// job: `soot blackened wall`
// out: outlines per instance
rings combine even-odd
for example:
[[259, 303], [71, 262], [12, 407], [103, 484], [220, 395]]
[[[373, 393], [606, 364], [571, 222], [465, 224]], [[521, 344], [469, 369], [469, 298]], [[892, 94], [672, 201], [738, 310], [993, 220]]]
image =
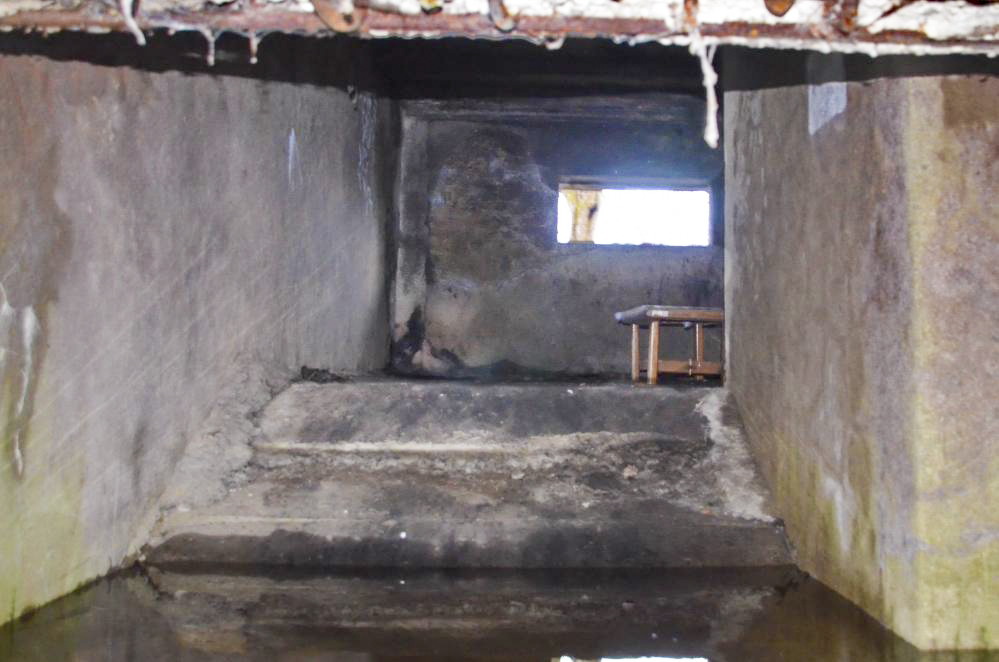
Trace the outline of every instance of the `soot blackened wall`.
[[[657, 122], [563, 119], [516, 121], [495, 118], [404, 117], [399, 196], [399, 254], [394, 306], [394, 365], [398, 370], [440, 375], [523, 373], [570, 374], [626, 373], [628, 366], [628, 332], [613, 322], [613, 311], [649, 302], [707, 306], [722, 306], [723, 247], [605, 246], [556, 242], [558, 184], [561, 177], [592, 177], [612, 182], [643, 178], [711, 185], [722, 175], [722, 154], [706, 147], [700, 135], [703, 115], [693, 112], [685, 122]], [[667, 344], [687, 342], [685, 335], [668, 338]]]

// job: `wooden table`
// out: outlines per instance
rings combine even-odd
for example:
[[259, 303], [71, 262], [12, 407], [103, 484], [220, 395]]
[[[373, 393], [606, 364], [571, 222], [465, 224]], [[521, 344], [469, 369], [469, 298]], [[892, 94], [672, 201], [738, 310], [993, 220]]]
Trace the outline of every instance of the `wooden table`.
[[[631, 349], [631, 375], [633, 383], [641, 380], [640, 328], [649, 328], [649, 341], [646, 372], [648, 384], [656, 384], [660, 373], [694, 376], [702, 379], [708, 375], [723, 377], [724, 348], [720, 362], [704, 361], [704, 328], [711, 326], [721, 327], [724, 323], [724, 310], [717, 308], [685, 307], [676, 306], [645, 305], [615, 313], [614, 317], [619, 323], [630, 325], [632, 330]], [[659, 360], [660, 326], [694, 326], [693, 356], [687, 360]]]

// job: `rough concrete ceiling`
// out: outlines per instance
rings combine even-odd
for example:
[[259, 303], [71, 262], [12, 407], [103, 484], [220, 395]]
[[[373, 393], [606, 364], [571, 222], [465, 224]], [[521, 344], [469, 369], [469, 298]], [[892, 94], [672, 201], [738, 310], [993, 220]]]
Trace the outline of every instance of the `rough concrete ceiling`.
[[267, 32], [305, 33], [353, 32], [361, 36], [524, 38], [557, 47], [566, 36], [606, 37], [629, 42], [657, 41], [668, 44], [735, 44], [752, 46], [871, 53], [970, 53], [999, 54], [999, 2], [995, 0], [140, 0], [0, 0], [0, 29], [111, 31], [130, 30], [141, 44], [144, 32], [155, 29], [200, 31], [211, 40], [221, 32], [243, 33], [253, 41]]

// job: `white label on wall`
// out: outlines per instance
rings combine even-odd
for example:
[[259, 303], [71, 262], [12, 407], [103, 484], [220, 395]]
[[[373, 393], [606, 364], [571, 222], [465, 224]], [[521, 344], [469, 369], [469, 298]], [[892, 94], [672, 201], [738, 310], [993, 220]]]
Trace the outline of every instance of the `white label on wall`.
[[808, 126], [809, 134], [813, 135], [827, 123], [846, 109], [847, 101], [847, 93], [846, 84], [841, 82], [835, 82], [808, 86]]

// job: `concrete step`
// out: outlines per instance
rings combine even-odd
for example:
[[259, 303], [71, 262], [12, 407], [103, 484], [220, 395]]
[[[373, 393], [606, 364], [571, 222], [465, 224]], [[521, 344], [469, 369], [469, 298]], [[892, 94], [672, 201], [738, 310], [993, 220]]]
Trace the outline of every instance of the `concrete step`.
[[240, 462], [223, 461], [216, 475], [201, 465], [219, 455], [201, 452], [195, 443], [163, 505], [163, 513], [146, 556], [150, 563], [166, 566], [181, 563], [275, 564], [299, 566], [520, 567], [682, 567], [782, 565], [791, 562], [782, 529], [770, 514], [767, 498], [722, 389], [533, 383], [487, 384], [453, 382], [369, 380], [338, 384], [297, 383], [278, 395], [255, 420]]

